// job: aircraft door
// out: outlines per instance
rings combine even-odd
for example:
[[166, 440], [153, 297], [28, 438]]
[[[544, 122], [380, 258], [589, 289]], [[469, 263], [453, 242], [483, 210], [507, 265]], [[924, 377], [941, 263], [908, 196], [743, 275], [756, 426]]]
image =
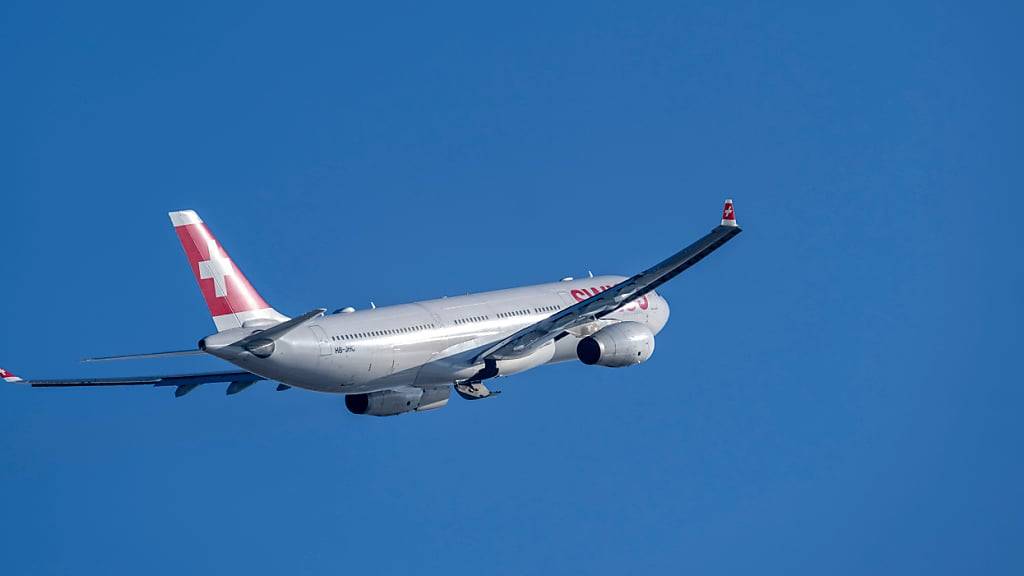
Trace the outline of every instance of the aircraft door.
[[321, 326], [317, 325], [310, 325], [309, 327], [317, 339], [319, 346], [319, 353], [320, 357], [330, 356], [333, 352], [333, 347], [330, 340]]
[[394, 371], [396, 350], [390, 344], [385, 344], [376, 348], [372, 351], [370, 364], [369, 368], [370, 378], [373, 379], [381, 378], [389, 375]]
[[558, 294], [563, 304], [563, 308], [568, 307], [574, 305], [579, 302], [571, 296], [568, 292], [564, 291], [559, 291]]

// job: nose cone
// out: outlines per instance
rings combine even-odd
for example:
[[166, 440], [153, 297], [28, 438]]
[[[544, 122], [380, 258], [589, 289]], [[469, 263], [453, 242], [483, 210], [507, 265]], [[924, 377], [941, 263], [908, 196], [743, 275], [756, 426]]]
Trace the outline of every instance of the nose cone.
[[667, 322], [670, 315], [670, 307], [666, 299], [656, 293], [652, 293], [653, 297], [657, 304], [653, 312], [651, 320], [652, 328], [655, 333], [660, 332]]

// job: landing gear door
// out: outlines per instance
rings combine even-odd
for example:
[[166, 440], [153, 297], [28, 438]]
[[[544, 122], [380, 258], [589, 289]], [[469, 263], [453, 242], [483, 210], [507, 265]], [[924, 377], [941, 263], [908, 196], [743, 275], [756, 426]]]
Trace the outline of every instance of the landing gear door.
[[333, 353], [333, 347], [329, 339], [320, 325], [310, 325], [309, 327], [317, 339], [319, 346], [319, 353], [321, 357], [328, 356]]

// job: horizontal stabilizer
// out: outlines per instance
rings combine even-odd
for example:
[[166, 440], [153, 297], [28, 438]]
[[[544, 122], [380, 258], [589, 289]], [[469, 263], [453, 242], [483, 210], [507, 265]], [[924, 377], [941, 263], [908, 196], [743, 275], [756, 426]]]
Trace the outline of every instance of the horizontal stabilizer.
[[240, 355], [251, 354], [259, 358], [266, 358], [273, 354], [275, 349], [275, 341], [291, 331], [303, 325], [310, 320], [324, 314], [325, 309], [318, 308], [297, 317], [268, 327], [264, 329], [254, 329], [246, 336], [239, 339], [236, 331], [226, 331], [211, 335], [199, 341], [199, 348], [205, 352], [226, 360], [232, 361]]
[[122, 355], [99, 357], [91, 357], [82, 359], [83, 363], [110, 361], [165, 358], [189, 356], [205, 354], [202, 350], [194, 349], [189, 350], [185, 350], [145, 353]]
[[324, 314], [327, 309], [318, 308], [299, 316], [272, 326], [266, 329], [254, 333], [231, 344], [233, 346], [244, 348], [251, 344], [261, 341], [267, 340], [272, 341], [280, 337], [310, 320]]

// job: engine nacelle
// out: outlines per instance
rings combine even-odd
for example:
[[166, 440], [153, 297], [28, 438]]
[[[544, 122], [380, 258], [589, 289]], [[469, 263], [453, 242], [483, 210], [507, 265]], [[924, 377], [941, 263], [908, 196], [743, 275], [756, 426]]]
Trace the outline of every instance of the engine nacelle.
[[644, 362], [650, 358], [654, 350], [654, 334], [647, 325], [638, 322], [626, 321], [605, 327], [592, 335], [584, 338], [577, 344], [577, 355], [584, 364], [612, 367], [630, 366]]
[[378, 416], [391, 416], [413, 411], [424, 411], [444, 407], [448, 402], [451, 390], [449, 386], [422, 388], [409, 386], [394, 390], [386, 390], [363, 394], [350, 394], [345, 396], [345, 403], [348, 410], [354, 414]]

